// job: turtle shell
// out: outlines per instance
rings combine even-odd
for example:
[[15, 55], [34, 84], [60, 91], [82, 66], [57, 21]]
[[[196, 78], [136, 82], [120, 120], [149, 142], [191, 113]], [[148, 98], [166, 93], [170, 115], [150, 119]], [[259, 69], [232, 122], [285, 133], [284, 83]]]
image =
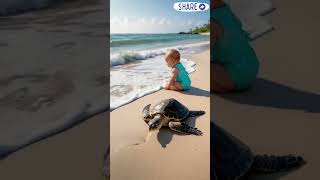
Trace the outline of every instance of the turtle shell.
[[172, 98], [170, 99], [163, 100], [153, 106], [150, 112], [152, 116], [156, 114], [161, 114], [170, 119], [177, 120], [182, 120], [188, 117], [189, 113], [189, 109], [178, 101]]
[[249, 147], [217, 125], [211, 121], [210, 126], [211, 130], [210, 137], [211, 144], [210, 142], [211, 153], [210, 156], [212, 164], [211, 173], [213, 175], [215, 175], [218, 180], [233, 180], [237, 179], [245, 174], [251, 167], [254, 160], [254, 157]]

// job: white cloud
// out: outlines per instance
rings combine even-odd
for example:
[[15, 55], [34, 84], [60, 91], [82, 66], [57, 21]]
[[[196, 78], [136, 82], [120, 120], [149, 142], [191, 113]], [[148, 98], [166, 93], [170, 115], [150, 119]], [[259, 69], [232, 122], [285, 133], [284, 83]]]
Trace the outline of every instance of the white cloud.
[[143, 25], [147, 23], [145, 18], [143, 17], [141, 18], [140, 18], [137, 20], [139, 24]]
[[116, 17], [112, 17], [110, 21], [110, 24], [113, 25], [125, 25], [129, 23], [129, 18], [125, 16], [119, 16], [121, 17], [117, 16]]
[[191, 26], [193, 23], [193, 21], [189, 20], [188, 20], [186, 24], [187, 26]]
[[122, 20], [122, 24], [127, 25], [129, 22], [129, 18], [125, 16], [124, 16]]
[[171, 25], [172, 23], [173, 22], [169, 19], [165, 18], [161, 18], [158, 23], [160, 25]]
[[156, 24], [156, 23], [158, 19], [157, 17], [152, 17], [151, 19], [151, 23], [152, 25]]
[[110, 21], [111, 29], [111, 33], [159, 33], [174, 32], [189, 31], [191, 27], [192, 28], [195, 27], [197, 22], [194, 20], [188, 19], [190, 20], [183, 20], [176, 18], [171, 18], [171, 19], [163, 17], [146, 17], [126, 16], [120, 16], [116, 17], [112, 17]]
[[166, 20], [165, 18], [161, 18], [161, 20], [159, 22], [160, 26], [161, 25], [165, 24]]
[[119, 18], [117, 17], [112, 17], [110, 20], [110, 24], [117, 24], [119, 22]]
[[170, 19], [168, 19], [167, 22], [168, 25], [171, 25], [172, 23]]

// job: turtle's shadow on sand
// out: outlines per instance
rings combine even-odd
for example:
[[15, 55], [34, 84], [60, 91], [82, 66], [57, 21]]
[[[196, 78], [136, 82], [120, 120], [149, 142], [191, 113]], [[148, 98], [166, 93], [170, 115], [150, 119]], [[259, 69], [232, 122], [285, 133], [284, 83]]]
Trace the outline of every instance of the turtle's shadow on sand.
[[[187, 135], [176, 132], [173, 131], [166, 127], [162, 127], [164, 128], [161, 128], [157, 135], [157, 138], [159, 142], [163, 148], [166, 148], [167, 145], [171, 143], [173, 136], [173, 135], [186, 136], [194, 136], [192, 135]], [[195, 117], [190, 117], [184, 122], [187, 124], [192, 127], [195, 127], [195, 122], [196, 120], [199, 116]]]
[[302, 110], [307, 112], [316, 113], [320, 113], [320, 94], [316, 94], [311, 92], [307, 92], [300, 90], [287, 86], [268, 80], [259, 78], [251, 89], [246, 91], [227, 93], [229, 94], [214, 94], [216, 95], [236, 103], [251, 105], [268, 107], [284, 109], [298, 110]]
[[190, 89], [185, 91], [181, 91], [181, 93], [189, 95], [199, 96], [210, 97], [210, 92], [206, 90], [205, 90], [195, 87], [191, 86], [193, 87], [190, 87]]
[[[288, 171], [278, 172], [259, 172], [249, 169], [248, 172], [246, 167], [240, 168], [242, 165], [246, 165], [248, 161], [247, 157], [253, 155], [246, 150], [251, 147], [247, 147], [246, 143], [234, 136], [224, 129], [218, 126], [214, 123], [210, 123], [210, 161], [218, 165], [213, 164], [211, 167], [211, 175], [220, 170], [220, 175], [225, 176], [229, 174], [233, 174], [243, 172], [247, 173], [238, 180], [278, 180], [287, 175], [303, 167], [303, 166], [298, 167], [292, 169]], [[219, 180], [219, 178], [212, 178], [215, 180]], [[235, 172], [229, 172], [233, 170]], [[215, 175], [219, 175], [217, 172]], [[226, 179], [225, 177], [220, 179]], [[241, 171], [237, 170], [242, 169]], [[223, 170], [223, 168], [227, 168]], [[255, 155], [256, 153], [252, 154]]]

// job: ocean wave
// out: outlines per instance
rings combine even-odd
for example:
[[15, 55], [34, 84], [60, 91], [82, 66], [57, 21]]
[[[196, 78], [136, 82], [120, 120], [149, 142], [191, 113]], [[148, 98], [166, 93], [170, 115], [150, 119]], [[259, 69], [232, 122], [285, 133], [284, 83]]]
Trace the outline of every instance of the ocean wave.
[[182, 41], [188, 37], [179, 37], [184, 35], [174, 36], [171, 35], [167, 37], [152, 37], [154, 38], [147, 37], [139, 39], [112, 39], [110, 42], [111, 47], [117, 47], [135, 45], [140, 45], [156, 43], [166, 43], [171, 42]]
[[134, 45], [141, 45], [159, 43], [177, 42], [178, 41], [183, 42], [187, 40], [196, 40], [208, 38], [201, 35], [181, 34], [177, 34], [171, 33], [173, 34], [112, 34], [110, 43], [111, 47], [131, 46]]
[[156, 50], [154, 51], [143, 51], [137, 52], [133, 51], [117, 53], [118, 54], [111, 55], [110, 61], [110, 65], [113, 66], [121, 65], [136, 61], [150, 59], [148, 58], [153, 58], [157, 56], [164, 55], [165, 53], [165, 51], [160, 50], [156, 51]]
[[[162, 39], [163, 40], [155, 39], [143, 39], [131, 40], [127, 39], [129, 40], [111, 40], [110, 44], [112, 48], [113, 47], [120, 47], [126, 45], [126, 46], [131, 45], [135, 45], [151, 43], [164, 42], [166, 42]], [[169, 39], [167, 40], [170, 41]], [[173, 40], [172, 40], [171, 41], [175, 41]]]
[[197, 43], [181, 46], [170, 47], [157, 49], [150, 50], [136, 51], [128, 51], [120, 52], [115, 54], [111, 54], [110, 60], [110, 64], [111, 66], [115, 66], [122, 65], [138, 61], [145, 60], [159, 56], [165, 55], [167, 49], [171, 49], [172, 48], [180, 50], [185, 50], [191, 47], [198, 46], [208, 45], [210, 43], [208, 42], [200, 42], [202, 43]]

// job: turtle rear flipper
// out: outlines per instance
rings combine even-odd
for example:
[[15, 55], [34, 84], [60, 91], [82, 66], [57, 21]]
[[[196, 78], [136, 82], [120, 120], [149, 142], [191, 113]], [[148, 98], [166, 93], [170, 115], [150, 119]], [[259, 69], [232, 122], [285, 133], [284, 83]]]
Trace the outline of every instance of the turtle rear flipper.
[[189, 116], [191, 117], [200, 116], [205, 114], [205, 111], [189, 111]]
[[196, 128], [190, 126], [185, 123], [181, 122], [175, 122], [171, 121], [170, 123], [169, 121], [169, 128], [174, 131], [184, 134], [192, 135], [196, 135], [201, 136], [203, 133], [199, 130]]
[[255, 155], [254, 161], [252, 165], [252, 170], [266, 172], [274, 172], [287, 171], [301, 166], [306, 163], [305, 162], [303, 158], [299, 156], [289, 155], [282, 156], [266, 155], [257, 155], [256, 157]]

